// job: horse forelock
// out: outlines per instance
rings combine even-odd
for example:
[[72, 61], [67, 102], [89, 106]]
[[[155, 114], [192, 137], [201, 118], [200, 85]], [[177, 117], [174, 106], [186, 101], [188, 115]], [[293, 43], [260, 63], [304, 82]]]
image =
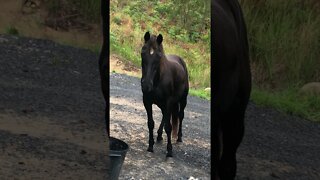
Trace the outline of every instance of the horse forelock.
[[159, 45], [157, 42], [157, 36], [155, 35], [151, 35], [150, 40], [144, 44], [147, 45], [145, 46], [152, 48], [154, 52], [155, 51], [160, 51], [165, 58], [165, 55], [162, 43]]

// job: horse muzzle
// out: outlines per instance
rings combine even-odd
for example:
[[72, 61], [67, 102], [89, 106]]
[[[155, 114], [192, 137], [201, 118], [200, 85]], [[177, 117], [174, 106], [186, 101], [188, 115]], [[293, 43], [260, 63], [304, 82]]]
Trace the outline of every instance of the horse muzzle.
[[150, 93], [153, 89], [153, 83], [152, 82], [148, 82], [148, 84], [146, 81], [142, 80], [141, 82], [142, 92], [145, 93]]

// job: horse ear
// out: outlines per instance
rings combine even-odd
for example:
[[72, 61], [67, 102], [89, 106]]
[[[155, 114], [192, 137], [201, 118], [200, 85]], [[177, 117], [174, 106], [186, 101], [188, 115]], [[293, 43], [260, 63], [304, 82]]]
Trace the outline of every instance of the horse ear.
[[157, 38], [157, 43], [160, 45], [161, 44], [163, 40], [163, 37], [160, 33]]
[[150, 35], [149, 31], [145, 33], [144, 38], [145, 42], [146, 42], [150, 39]]

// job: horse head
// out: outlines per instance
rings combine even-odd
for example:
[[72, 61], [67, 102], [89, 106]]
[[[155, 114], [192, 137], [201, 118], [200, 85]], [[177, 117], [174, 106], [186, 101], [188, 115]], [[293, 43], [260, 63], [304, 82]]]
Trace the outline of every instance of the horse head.
[[161, 61], [161, 60], [164, 56], [164, 53], [162, 44], [163, 38], [161, 34], [157, 35], [159, 36], [152, 35], [148, 32], [146, 32], [144, 36], [144, 44], [141, 51], [141, 55], [142, 61], [141, 60], [142, 72], [141, 85], [143, 93], [149, 93], [153, 91], [153, 87], [154, 83], [159, 76], [159, 72]]

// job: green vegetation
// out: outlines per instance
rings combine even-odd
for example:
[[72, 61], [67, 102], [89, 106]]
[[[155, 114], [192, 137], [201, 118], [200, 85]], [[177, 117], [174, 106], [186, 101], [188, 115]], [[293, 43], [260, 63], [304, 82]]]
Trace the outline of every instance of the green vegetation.
[[[82, 15], [84, 15], [85, 19], [91, 22], [100, 22], [100, 1], [98, 0], [69, 0], [70, 1], [74, 4]], [[57, 0], [53, 0], [55, 1]]]
[[189, 92], [190, 95], [196, 96], [204, 99], [209, 100], [211, 99], [211, 96], [210, 91], [208, 91], [201, 89], [190, 89]]
[[[140, 67], [141, 63], [140, 53], [144, 34], [147, 30], [154, 34], [161, 33], [164, 37], [164, 49], [167, 54], [178, 54], [185, 60], [189, 71], [191, 86], [194, 89], [203, 89], [210, 86], [210, 1], [196, 0], [186, 2], [182, 0], [176, 1], [171, 0], [161, 1], [152, 1], [144, 0], [130, 1], [110, 0], [110, 49], [112, 53], [122, 56], [126, 60], [132, 61], [135, 66]], [[206, 93], [199, 93], [204, 95]]]
[[320, 122], [320, 97], [317, 97], [299, 94], [296, 88], [288, 88], [284, 90], [272, 92], [265, 90], [254, 88], [251, 95], [252, 98], [256, 104], [268, 107], [273, 107], [283, 112], [291, 114], [310, 119], [316, 121]]
[[248, 29], [248, 36], [250, 44], [250, 50], [252, 71], [254, 82], [256, 86], [254, 89], [251, 97], [255, 103], [266, 106], [274, 107], [288, 113], [299, 115], [313, 120], [320, 121], [320, 117], [319, 113], [320, 105], [319, 98], [299, 95], [299, 87], [308, 82], [320, 81], [320, 73], [319, 69], [320, 65], [320, 15], [320, 2], [313, 0], [241, 0], [241, 2], [244, 12]]
[[250, 0], [241, 0], [243, 7], [247, 24], [251, 51], [251, 59], [255, 81], [259, 87], [276, 88], [284, 88], [290, 85], [300, 85], [312, 81], [320, 81], [320, 73], [319, 69], [320, 65], [320, 15], [320, 3], [313, 0]]
[[[248, 31], [253, 79], [255, 85], [252, 92], [251, 98], [256, 104], [276, 108], [284, 112], [304, 117], [316, 121], [320, 121], [320, 98], [299, 94], [299, 87], [308, 82], [320, 81], [320, 50], [320, 2], [315, 0], [240, 0], [246, 20]], [[210, 86], [210, 8], [209, 1], [194, 0], [190, 1], [179, 0], [175, 1], [171, 0], [152, 1], [142, 0], [133, 1], [123, 0], [110, 0], [110, 52], [121, 56], [125, 59], [133, 62], [136, 66], [140, 68], [140, 50], [144, 34], [147, 30], [156, 34], [161, 33], [164, 37], [164, 48], [166, 52], [180, 55], [186, 60], [190, 74], [191, 87], [190, 94], [206, 98], [211, 97], [204, 89]], [[100, 2], [95, 0], [65, 0], [75, 3], [80, 13], [90, 22], [99, 22], [99, 11]], [[49, 0], [53, 3], [52, 10], [57, 10], [57, 1]], [[92, 51], [99, 52], [100, 47], [92, 47]]]
[[11, 27], [6, 28], [6, 33], [12, 35], [19, 35], [19, 33], [17, 29], [13, 26], [9, 26]]

